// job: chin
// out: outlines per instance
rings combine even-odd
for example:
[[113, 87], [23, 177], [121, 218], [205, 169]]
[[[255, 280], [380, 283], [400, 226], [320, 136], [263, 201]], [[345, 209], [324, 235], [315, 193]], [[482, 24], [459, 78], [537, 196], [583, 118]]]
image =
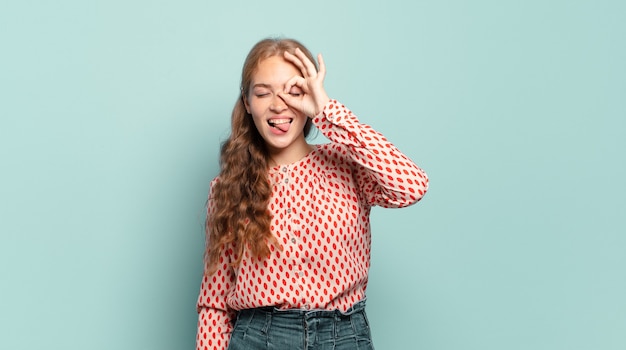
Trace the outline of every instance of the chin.
[[283, 150], [288, 148], [295, 143], [295, 140], [291, 139], [287, 140], [266, 139], [265, 142], [267, 146], [271, 149], [278, 150]]

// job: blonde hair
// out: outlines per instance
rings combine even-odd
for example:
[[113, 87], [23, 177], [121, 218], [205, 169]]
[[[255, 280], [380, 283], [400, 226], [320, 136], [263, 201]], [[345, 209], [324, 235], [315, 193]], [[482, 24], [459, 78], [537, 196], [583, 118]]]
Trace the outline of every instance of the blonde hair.
[[[286, 52], [294, 53], [297, 47], [313, 62], [315, 61], [309, 50], [296, 40], [290, 39], [264, 39], [257, 43], [248, 54], [243, 66], [241, 80], [240, 95], [233, 109], [231, 117], [231, 135], [221, 146], [220, 161], [220, 174], [211, 191], [211, 198], [213, 209], [211, 215], [207, 217], [206, 224], [207, 245], [205, 251], [205, 272], [211, 276], [216, 270], [222, 250], [228, 246], [233, 248], [233, 267], [239, 264], [246, 248], [248, 248], [253, 256], [260, 258], [267, 257], [270, 252], [270, 245], [280, 246], [270, 230], [271, 216], [268, 206], [272, 190], [267, 174], [269, 154], [265, 142], [257, 130], [250, 114], [247, 113], [243, 99], [248, 97], [251, 81], [260, 62], [272, 56], [281, 56]], [[304, 127], [304, 136], [309, 135], [312, 124], [309, 118]]]

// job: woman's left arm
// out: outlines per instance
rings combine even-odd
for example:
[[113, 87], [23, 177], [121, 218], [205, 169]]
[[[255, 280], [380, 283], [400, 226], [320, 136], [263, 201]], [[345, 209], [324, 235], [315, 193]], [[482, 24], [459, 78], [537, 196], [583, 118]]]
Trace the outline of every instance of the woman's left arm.
[[418, 202], [425, 194], [428, 188], [428, 178], [425, 172], [400, 151], [381, 134], [368, 125], [361, 124], [352, 112], [336, 100], [330, 100], [319, 114], [313, 118], [313, 122], [320, 131], [346, 156], [356, 163], [354, 176], [364, 199], [368, 205], [377, 205], [385, 207], [404, 207]]
[[[424, 171], [403, 154], [382, 135], [367, 125], [361, 124], [353, 113], [335, 100], [330, 100], [324, 88], [323, 83], [326, 73], [326, 68], [322, 55], [318, 55], [319, 71], [303, 52], [297, 48], [293, 54], [285, 52], [284, 57], [298, 68], [301, 74], [292, 78], [286, 83], [284, 91], [280, 96], [290, 107], [312, 117], [313, 122], [324, 135], [333, 142], [333, 147], [344, 148], [340, 152], [345, 152], [358, 166], [354, 175], [363, 197], [368, 205], [379, 205], [385, 207], [404, 207], [415, 203], [423, 197], [428, 188], [428, 179]], [[293, 87], [297, 87], [295, 94], [291, 93]]]

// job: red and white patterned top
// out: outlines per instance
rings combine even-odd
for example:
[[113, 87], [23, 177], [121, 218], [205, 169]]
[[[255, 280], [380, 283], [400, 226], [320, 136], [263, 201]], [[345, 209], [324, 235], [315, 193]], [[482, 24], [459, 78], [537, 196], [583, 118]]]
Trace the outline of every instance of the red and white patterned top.
[[[272, 168], [268, 174], [274, 188], [268, 207], [272, 215], [271, 230], [282, 245], [282, 251], [271, 246], [271, 256], [265, 259], [252, 258], [246, 252], [238, 268], [230, 267], [233, 251], [228, 248], [223, 252], [217, 272], [211, 276], [204, 276], [197, 304], [199, 315], [196, 349], [227, 349], [236, 310], [269, 306], [282, 308], [339, 310], [345, 311], [365, 297], [370, 261], [370, 245], [371, 241], [369, 217], [371, 206], [404, 207], [415, 203], [422, 198], [428, 187], [428, 179], [425, 173], [380, 134], [367, 125], [361, 124], [353, 113], [335, 100], [331, 100], [313, 120], [314, 124], [332, 143], [318, 145], [305, 157], [297, 162]], [[214, 204], [209, 195], [208, 216], [212, 213]]]

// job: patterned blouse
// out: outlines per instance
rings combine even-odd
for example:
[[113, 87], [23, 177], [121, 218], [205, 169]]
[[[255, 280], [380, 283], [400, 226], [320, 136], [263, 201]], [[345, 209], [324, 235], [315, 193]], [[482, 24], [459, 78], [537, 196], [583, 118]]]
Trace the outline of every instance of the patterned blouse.
[[[269, 170], [269, 177], [274, 189], [268, 206], [272, 215], [271, 230], [282, 245], [282, 251], [272, 246], [270, 257], [262, 259], [253, 258], [245, 253], [241, 263], [236, 268], [230, 267], [233, 249], [224, 249], [216, 274], [203, 277], [197, 305], [199, 316], [196, 349], [227, 349], [236, 310], [269, 306], [281, 308], [338, 310], [345, 311], [365, 297], [370, 261], [371, 238], [369, 216], [371, 207], [375, 205], [392, 208], [404, 207], [415, 203], [423, 197], [428, 187], [428, 179], [425, 173], [380, 134], [367, 125], [361, 124], [353, 113], [335, 100], [331, 100], [313, 120], [314, 125], [332, 142], [316, 146], [314, 150], [295, 163], [277, 166]], [[209, 194], [208, 215], [212, 213], [214, 203]]]

